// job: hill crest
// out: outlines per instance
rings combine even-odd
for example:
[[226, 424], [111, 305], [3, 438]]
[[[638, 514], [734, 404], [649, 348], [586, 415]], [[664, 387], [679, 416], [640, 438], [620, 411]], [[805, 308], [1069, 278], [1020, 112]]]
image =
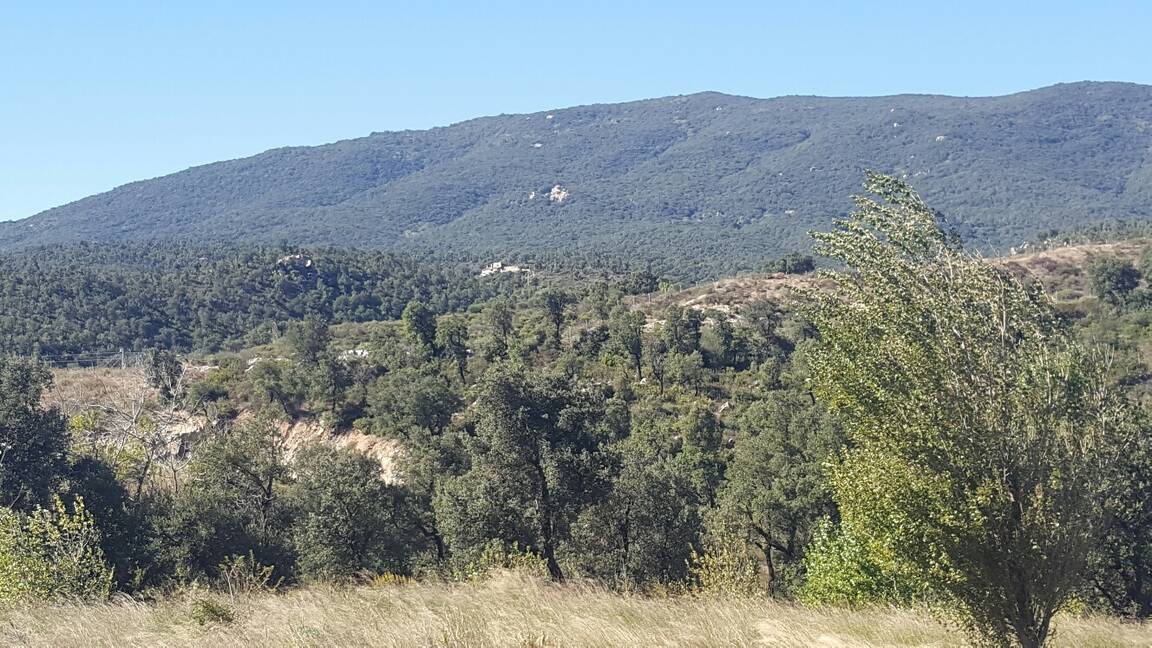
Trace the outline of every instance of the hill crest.
[[[997, 97], [894, 96], [842, 98], [795, 96], [760, 99], [708, 92], [614, 104], [596, 104], [525, 114], [484, 117], [423, 131], [389, 131], [317, 146], [280, 148], [133, 183], [0, 226], [0, 249], [71, 241], [182, 240], [201, 242], [243, 241], [482, 252], [506, 258], [541, 251], [648, 259], [661, 269], [697, 279], [755, 268], [763, 258], [807, 248], [807, 230], [824, 227], [850, 207], [865, 168], [905, 177], [971, 241], [992, 250], [1030, 239], [1037, 231], [1111, 219], [1152, 220], [1152, 85], [1080, 82]], [[554, 190], [566, 194], [561, 201], [545, 198]]]

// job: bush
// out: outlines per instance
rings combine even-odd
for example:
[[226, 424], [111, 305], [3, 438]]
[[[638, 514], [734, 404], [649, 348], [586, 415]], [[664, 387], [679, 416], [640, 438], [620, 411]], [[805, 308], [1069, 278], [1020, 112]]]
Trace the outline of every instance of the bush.
[[703, 552], [693, 551], [689, 563], [689, 587], [693, 593], [704, 596], [725, 597], [757, 596], [765, 591], [760, 579], [757, 560], [750, 554], [745, 544], [733, 538], [711, 539]]
[[828, 605], [854, 607], [875, 603], [908, 604], [917, 598], [918, 590], [911, 582], [884, 568], [881, 561], [871, 554], [866, 543], [849, 529], [833, 525], [830, 520], [825, 519], [818, 527], [804, 561], [807, 576], [799, 595], [803, 602], [812, 605]]
[[193, 598], [190, 615], [194, 621], [201, 626], [218, 623], [223, 624], [231, 623], [235, 618], [235, 614], [232, 608], [228, 605], [207, 597]]
[[458, 579], [476, 582], [485, 580], [495, 573], [502, 571], [511, 571], [543, 580], [549, 576], [547, 564], [543, 559], [527, 550], [516, 547], [509, 548], [499, 540], [491, 540], [478, 555], [461, 566], [456, 575]]
[[27, 515], [0, 508], [0, 603], [26, 601], [51, 601], [65, 599], [97, 600], [107, 598], [111, 591], [113, 574], [100, 546], [100, 536], [93, 518], [85, 509], [82, 498], [77, 498], [70, 514], [57, 496], [51, 509], [39, 508]]

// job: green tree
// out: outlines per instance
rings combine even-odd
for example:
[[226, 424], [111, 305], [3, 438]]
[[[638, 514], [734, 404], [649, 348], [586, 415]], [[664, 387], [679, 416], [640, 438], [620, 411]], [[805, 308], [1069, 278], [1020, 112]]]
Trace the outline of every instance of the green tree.
[[1142, 619], [1152, 616], [1152, 436], [1148, 432], [1148, 421], [1144, 420], [1135, 448], [1124, 456], [1114, 472], [1104, 477], [1112, 484], [1105, 490], [1108, 498], [1101, 503], [1110, 514], [1107, 529], [1102, 541], [1093, 553], [1090, 569], [1090, 591], [1086, 592], [1086, 597], [1099, 601], [1113, 614]]
[[411, 301], [406, 306], [401, 317], [404, 331], [411, 342], [428, 355], [434, 355], [436, 350], [435, 342], [437, 333], [437, 325], [435, 313], [430, 310], [426, 305], [418, 301]]
[[685, 355], [689, 355], [699, 350], [699, 346], [702, 330], [703, 316], [698, 310], [691, 308], [685, 308], [674, 304], [666, 309], [664, 316], [665, 320], [663, 330], [664, 340], [670, 352]]
[[798, 568], [819, 520], [835, 515], [835, 507], [825, 477], [825, 465], [834, 459], [844, 443], [841, 430], [819, 405], [814, 405], [806, 394], [794, 391], [772, 392], [767, 399], [755, 403], [741, 416], [738, 426], [739, 433], [718, 499], [718, 514], [725, 524], [737, 532], [763, 556], [770, 591], [787, 593], [795, 585]]
[[734, 366], [737, 360], [737, 352], [738, 348], [735, 329], [731, 320], [723, 312], [713, 311], [711, 316], [715, 323], [705, 331], [707, 341], [705, 346], [708, 350], [709, 366], [718, 367], [725, 367]]
[[70, 512], [58, 496], [50, 509], [37, 508], [27, 515], [0, 507], [0, 602], [7, 603], [85, 599], [98, 600], [107, 598], [111, 591], [113, 574], [106, 562], [101, 548], [99, 531], [91, 514], [86, 511], [82, 498], [77, 498]]
[[797, 253], [793, 253], [772, 261], [766, 264], [765, 271], [771, 273], [779, 273], [801, 275], [809, 273], [815, 270], [815, 260], [809, 255], [802, 255]]
[[487, 312], [487, 319], [491, 334], [491, 340], [486, 351], [486, 357], [490, 360], [507, 357], [511, 338], [514, 332], [515, 322], [515, 312], [511, 302], [507, 297], [501, 297], [493, 301]]
[[708, 384], [709, 372], [704, 365], [703, 356], [697, 351], [687, 355], [677, 354], [670, 355], [668, 359], [668, 374], [674, 382], [692, 390], [694, 395], [699, 396], [702, 389]]
[[181, 397], [184, 368], [174, 352], [164, 350], [153, 350], [149, 355], [149, 363], [147, 367], [149, 383], [159, 391], [163, 399], [168, 400]]
[[721, 454], [724, 435], [724, 427], [705, 401], [692, 402], [676, 422], [674, 431], [681, 442], [680, 459], [690, 466], [691, 475], [701, 500], [710, 507], [715, 506], [717, 491], [724, 478], [725, 462]]
[[449, 360], [454, 363], [461, 382], [465, 383], [469, 352], [469, 332], [466, 322], [458, 315], [441, 319], [437, 327], [435, 344]]
[[603, 280], [599, 280], [592, 284], [588, 289], [587, 300], [590, 312], [594, 315], [596, 319], [605, 320], [609, 317], [615, 305], [619, 304], [620, 298], [619, 293], [613, 290], [607, 281]]
[[656, 335], [649, 335], [645, 341], [644, 356], [648, 358], [650, 374], [658, 383], [660, 395], [664, 395], [668, 370], [668, 364], [669, 354], [668, 347], [663, 337]]
[[645, 322], [644, 314], [619, 306], [611, 315], [608, 332], [611, 348], [629, 360], [638, 381], [642, 379], [643, 339], [643, 329]]
[[857, 607], [876, 604], [906, 606], [915, 604], [926, 595], [925, 587], [903, 573], [895, 573], [876, 557], [866, 538], [847, 522], [837, 526], [826, 518], [815, 525], [809, 547], [802, 558], [806, 577], [798, 594], [801, 601], [816, 606], [830, 606]]
[[437, 371], [406, 368], [385, 374], [370, 385], [367, 397], [369, 413], [374, 417], [374, 423], [381, 432], [390, 435], [406, 436], [411, 428], [421, 428], [433, 434], [440, 434], [451, 422], [453, 415], [463, 407], [463, 401], [446, 378]]
[[1088, 269], [1091, 284], [1094, 294], [1101, 299], [1113, 304], [1119, 305], [1126, 303], [1130, 294], [1138, 287], [1141, 279], [1141, 274], [1130, 260], [1111, 257], [1101, 257], [1093, 260]]
[[326, 350], [330, 339], [330, 334], [328, 324], [320, 319], [310, 317], [303, 320], [289, 323], [285, 334], [285, 338], [290, 348], [299, 361], [306, 363], [314, 363], [322, 352]]
[[293, 462], [296, 479], [291, 488], [291, 505], [294, 517], [293, 536], [300, 575], [308, 578], [335, 579], [349, 578], [361, 572], [380, 573], [385, 572], [406, 573], [415, 532], [407, 525], [402, 506], [403, 492], [399, 487], [388, 485], [380, 477], [380, 463], [356, 451], [315, 445], [302, 450]]
[[778, 333], [782, 315], [778, 306], [767, 300], [755, 300], [744, 306], [740, 311], [741, 325], [736, 332], [736, 366], [743, 368], [761, 365], [791, 351], [786, 342]]
[[602, 446], [610, 435], [604, 430], [604, 399], [561, 378], [550, 376], [529, 376], [521, 369], [498, 366], [484, 378], [476, 405], [476, 434], [469, 447], [471, 466], [467, 473], [449, 481], [437, 494], [436, 513], [454, 550], [474, 551], [496, 538], [511, 547], [526, 547], [545, 561], [551, 578], [559, 581], [565, 578], [558, 559], [558, 548], [568, 535], [569, 526], [583, 508], [603, 497], [608, 486], [603, 467], [608, 458]]
[[552, 329], [552, 338], [556, 347], [560, 345], [562, 329], [567, 319], [566, 306], [572, 302], [572, 296], [566, 292], [561, 290], [552, 289], [545, 292], [543, 298], [547, 319]]
[[867, 187], [878, 199], [858, 198], [856, 212], [833, 231], [815, 234], [818, 251], [850, 269], [835, 276], [836, 290], [808, 293], [807, 311], [822, 336], [809, 361], [816, 395], [840, 417], [853, 446], [833, 472], [832, 485], [843, 520], [858, 532], [885, 569], [915, 578], [950, 605], [974, 638], [997, 645], [1043, 646], [1053, 617], [1083, 582], [1086, 560], [1103, 531], [1106, 476], [1130, 445], [1124, 405], [1105, 380], [1105, 367], [1073, 343], [1043, 293], [965, 251], [939, 227], [935, 214], [906, 184], [885, 176], [869, 175]]
[[279, 575], [289, 575], [293, 565], [290, 542], [291, 511], [284, 499], [284, 489], [291, 477], [282, 436], [268, 424], [257, 422], [245, 426], [218, 430], [201, 444], [188, 468], [189, 480], [174, 497], [157, 526], [157, 553], [171, 573], [184, 571], [190, 575], [216, 575], [218, 567], [231, 556], [250, 555], [261, 564], [275, 566]]
[[68, 469], [67, 461], [69, 442], [66, 421], [55, 408], [46, 409], [41, 406], [43, 391], [51, 385], [52, 375], [47, 368], [35, 362], [0, 356], [0, 506], [31, 512], [37, 506], [48, 504]]
[[104, 559], [113, 570], [115, 582], [123, 588], [131, 588], [143, 584], [154, 561], [149, 545], [153, 535], [153, 520], [151, 516], [151, 498], [137, 499], [131, 498], [125, 485], [121, 482], [110, 464], [96, 456], [80, 456], [74, 460], [68, 474], [68, 491], [65, 503], [77, 504], [78, 500], [82, 501], [85, 514], [91, 516], [95, 522]]
[[680, 581], [686, 577], [688, 563], [694, 549], [700, 550], [701, 502], [690, 464], [667, 452], [640, 434], [618, 444], [623, 464], [620, 474], [615, 478], [609, 495], [583, 511], [574, 527], [573, 552], [579, 567], [585, 574], [612, 582], [643, 585], [651, 582], [668, 583]]

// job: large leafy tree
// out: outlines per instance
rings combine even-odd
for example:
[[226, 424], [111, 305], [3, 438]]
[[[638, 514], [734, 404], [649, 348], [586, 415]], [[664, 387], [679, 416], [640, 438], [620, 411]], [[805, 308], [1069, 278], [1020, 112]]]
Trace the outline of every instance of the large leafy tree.
[[65, 419], [54, 409], [46, 409], [41, 406], [41, 396], [52, 380], [51, 372], [44, 366], [33, 362], [0, 356], [0, 506], [29, 511], [40, 505], [49, 504], [54, 490], [60, 483], [68, 468], [67, 457], [69, 442]]
[[475, 408], [478, 419], [469, 450], [471, 465], [467, 473], [447, 482], [438, 494], [436, 505], [437, 520], [442, 520], [452, 549], [466, 552], [495, 539], [532, 550], [546, 562], [550, 576], [557, 581], [565, 578], [558, 559], [558, 550], [576, 516], [588, 505], [602, 498], [609, 488], [605, 444], [613, 435], [606, 424], [604, 398], [561, 377], [529, 375], [517, 368], [498, 366], [484, 379]]
[[798, 391], [781, 390], [752, 405], [739, 421], [739, 434], [718, 500], [718, 517], [751, 544], [763, 558], [770, 589], [774, 592], [786, 591], [820, 520], [836, 513], [825, 477], [825, 465], [834, 458], [843, 445], [842, 431], [820, 406]]
[[317, 444], [303, 449], [294, 461], [296, 480], [290, 489], [294, 516], [293, 533], [299, 571], [303, 576], [317, 578], [348, 578], [363, 572], [379, 573], [386, 571], [401, 573], [407, 569], [408, 556], [414, 549], [415, 531], [410, 528], [402, 501], [404, 494], [400, 487], [387, 484], [381, 479], [379, 462], [356, 451]]
[[649, 434], [637, 434], [615, 444], [622, 464], [620, 472], [613, 481], [612, 490], [605, 498], [584, 510], [573, 529], [576, 562], [581, 571], [604, 580], [624, 585], [673, 582], [685, 578], [692, 552], [699, 549], [702, 502], [696, 483], [693, 464], [687, 457], [666, 447]]
[[609, 341], [612, 348], [615, 352], [627, 358], [636, 375], [636, 380], [642, 380], [643, 340], [643, 328], [646, 320], [642, 313], [630, 310], [624, 307], [619, 307], [612, 312], [608, 327]]
[[843, 264], [847, 270], [833, 274], [836, 289], [808, 295], [807, 311], [822, 337], [810, 360], [815, 393], [839, 415], [854, 446], [834, 471], [831, 482], [843, 517], [889, 569], [918, 578], [955, 612], [976, 640], [996, 645], [1041, 646], [1047, 641], [1053, 616], [1082, 584], [1086, 561], [1104, 526], [1104, 476], [1129, 446], [1124, 403], [1107, 384], [1103, 364], [1073, 343], [1043, 293], [963, 250], [939, 225], [937, 216], [908, 185], [888, 176], [869, 175], [866, 186], [876, 197], [857, 198], [857, 210], [832, 231], [815, 234], [819, 252]]
[[189, 467], [189, 480], [169, 502], [164, 517], [158, 521], [157, 537], [159, 558], [171, 569], [187, 570], [192, 575], [213, 574], [229, 556], [250, 554], [259, 564], [274, 565], [281, 576], [290, 573], [293, 562], [290, 543], [291, 511], [284, 497], [284, 489], [291, 480], [291, 467], [287, 460], [284, 439], [270, 424], [258, 421], [247, 425], [217, 431], [200, 446]]
[[405, 308], [401, 317], [405, 334], [419, 349], [430, 355], [434, 353], [437, 330], [436, 314], [423, 303], [418, 301], [411, 301]]
[[469, 351], [469, 330], [466, 322], [459, 316], [445, 317], [440, 321], [437, 328], [435, 344], [442, 352], [447, 360], [454, 364], [462, 384], [466, 382], [467, 378], [466, 374], [467, 370]]
[[1097, 297], [1110, 303], [1118, 305], [1126, 302], [1131, 294], [1139, 285], [1141, 278], [1140, 272], [1130, 260], [1107, 257], [1102, 257], [1093, 261], [1089, 267], [1089, 277], [1092, 288]]

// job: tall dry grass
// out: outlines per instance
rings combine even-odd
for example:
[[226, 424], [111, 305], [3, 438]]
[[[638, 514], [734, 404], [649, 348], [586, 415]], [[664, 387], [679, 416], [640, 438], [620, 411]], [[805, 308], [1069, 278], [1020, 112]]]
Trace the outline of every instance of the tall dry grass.
[[[764, 600], [722, 600], [625, 596], [586, 586], [555, 586], [510, 574], [479, 584], [425, 584], [337, 589], [316, 587], [235, 599], [213, 595], [235, 611], [234, 621], [198, 624], [192, 613], [197, 594], [187, 594], [155, 603], [125, 601], [96, 605], [57, 606], [0, 611], [0, 646], [202, 646], [225, 648], [236, 646], [417, 646], [421, 647], [668, 646], [964, 646], [964, 638], [925, 615], [910, 610], [815, 610]], [[1111, 619], [1063, 618], [1057, 623], [1057, 647], [1152, 646], [1152, 629]]]

